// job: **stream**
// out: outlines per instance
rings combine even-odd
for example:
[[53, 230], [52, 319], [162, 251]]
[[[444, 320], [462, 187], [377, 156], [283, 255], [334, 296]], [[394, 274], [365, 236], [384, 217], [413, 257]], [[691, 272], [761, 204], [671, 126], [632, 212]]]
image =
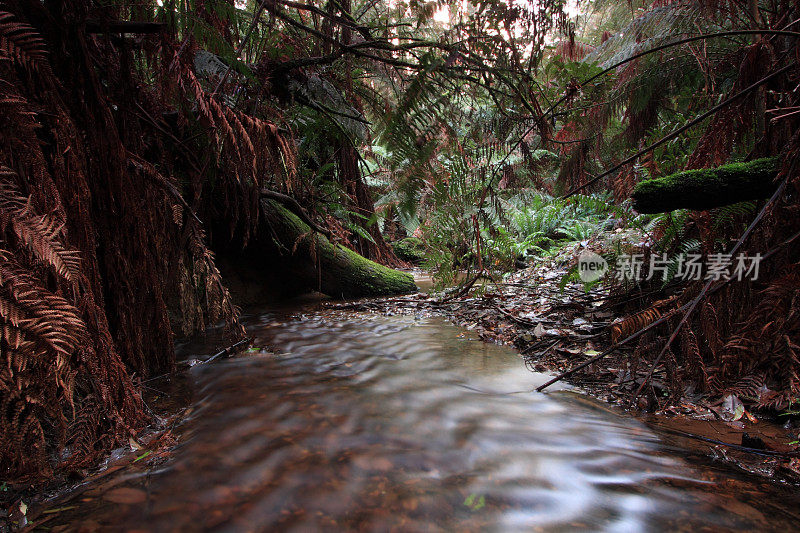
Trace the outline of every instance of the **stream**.
[[[142, 503], [114, 503], [90, 496], [60, 518], [75, 527], [87, 524], [104, 529], [162, 531], [310, 531], [314, 530], [403, 531], [497, 531], [786, 530], [798, 527], [796, 491], [744, 473], [712, 459], [686, 439], [660, 434], [639, 420], [563, 386], [545, 394], [530, 392], [551, 376], [527, 371], [519, 355], [507, 348], [478, 341], [467, 332], [439, 318], [345, 313], [310, 306], [302, 310], [266, 310], [249, 314], [245, 321], [256, 346], [269, 346], [276, 355], [251, 354], [189, 369], [193, 408], [180, 427], [181, 441], [172, 458], [158, 470], [113, 480], [113, 486], [142, 488], [148, 496]], [[209, 352], [200, 345], [186, 345], [182, 350], [186, 356]]]

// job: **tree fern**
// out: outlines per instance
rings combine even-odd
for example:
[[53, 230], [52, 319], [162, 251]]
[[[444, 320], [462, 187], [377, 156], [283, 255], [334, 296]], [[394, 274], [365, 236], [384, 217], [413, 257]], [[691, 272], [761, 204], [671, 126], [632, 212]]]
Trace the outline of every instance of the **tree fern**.
[[712, 224], [715, 232], [721, 232], [738, 227], [744, 228], [751, 217], [755, 214], [756, 208], [755, 202], [742, 202], [722, 207], [712, 210]]
[[13, 60], [24, 67], [36, 70], [50, 70], [50, 66], [47, 60], [47, 51], [44, 41], [35, 29], [27, 24], [17, 21], [12, 13], [0, 10], [0, 57], [4, 56]]
[[80, 278], [80, 262], [77, 252], [65, 249], [61, 240], [63, 225], [51, 216], [33, 214], [29, 199], [23, 196], [11, 180], [16, 174], [10, 168], [0, 165], [0, 207], [3, 213], [0, 217], [0, 233], [4, 232], [10, 224], [20, 243], [26, 248], [35, 261], [47, 266], [57, 276], [76, 286]]

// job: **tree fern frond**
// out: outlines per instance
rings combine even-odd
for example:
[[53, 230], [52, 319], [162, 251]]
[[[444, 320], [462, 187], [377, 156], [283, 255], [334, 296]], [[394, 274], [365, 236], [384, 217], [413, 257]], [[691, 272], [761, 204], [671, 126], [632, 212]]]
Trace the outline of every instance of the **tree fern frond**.
[[36, 260], [46, 265], [59, 277], [73, 284], [77, 283], [81, 275], [80, 259], [77, 251], [67, 250], [62, 243], [62, 233], [63, 225], [47, 215], [33, 215], [29, 199], [23, 196], [9, 179], [15, 175], [9, 168], [0, 166], [0, 206], [2, 210], [0, 217], [0, 232], [10, 224], [19, 240], [30, 252]]
[[752, 216], [755, 212], [756, 206], [755, 202], [742, 202], [718, 208], [712, 211], [712, 223], [715, 231], [731, 227], [738, 222], [742, 222], [746, 217]]
[[0, 11], [0, 55], [13, 60], [26, 68], [32, 68], [36, 70], [49, 70], [50, 66], [47, 60], [47, 52], [45, 42], [34, 28], [26, 24], [17, 21], [12, 13]]
[[702, 6], [697, 2], [677, 1], [664, 6], [649, 9], [601, 44], [584, 58], [584, 62], [597, 62], [604, 66], [611, 65], [638, 53], [673, 39], [677, 35], [697, 31], [696, 21], [704, 16]]
[[8, 324], [18, 329], [22, 336], [17, 336], [17, 344], [21, 343], [23, 338], [40, 343], [56, 353], [68, 355], [74, 352], [87, 338], [87, 329], [77, 309], [63, 298], [54, 294], [46, 289], [13, 260], [8, 253], [0, 253], [0, 309], [0, 318]]

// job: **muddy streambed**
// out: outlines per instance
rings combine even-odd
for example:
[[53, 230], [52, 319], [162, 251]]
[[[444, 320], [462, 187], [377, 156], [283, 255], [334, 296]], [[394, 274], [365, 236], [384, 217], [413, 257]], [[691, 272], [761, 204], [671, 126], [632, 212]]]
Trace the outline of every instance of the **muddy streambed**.
[[[800, 500], [793, 487], [781, 487], [714, 461], [688, 440], [655, 431], [644, 423], [562, 386], [546, 394], [530, 392], [550, 376], [527, 371], [518, 355], [509, 348], [483, 343], [440, 318], [294, 310], [254, 312], [245, 319], [257, 346], [269, 346], [275, 354], [254, 354], [190, 368], [187, 379], [193, 395], [191, 414], [180, 423], [180, 442], [168, 460], [157, 468], [136, 472], [124, 469], [103, 478], [103, 484], [85, 491], [49, 517], [46, 527], [154, 531], [184, 530], [263, 531], [361, 530], [366, 531], [496, 531], [785, 530], [797, 527]], [[186, 357], [214, 351], [201, 345], [185, 346]], [[113, 487], [113, 493], [137, 495], [131, 498], [103, 497]]]

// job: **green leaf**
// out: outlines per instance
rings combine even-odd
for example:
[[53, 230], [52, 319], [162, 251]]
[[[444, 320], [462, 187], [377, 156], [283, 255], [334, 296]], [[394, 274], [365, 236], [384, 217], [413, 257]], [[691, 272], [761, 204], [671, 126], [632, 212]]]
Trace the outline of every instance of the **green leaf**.
[[486, 502], [485, 503], [485, 498], [484, 496], [480, 496], [479, 500], [475, 506], [473, 506], [473, 510], [478, 510], [484, 507]]
[[138, 462], [140, 460], [145, 458], [151, 454], [152, 452], [153, 451], [149, 450], [148, 451], [136, 458], [133, 462], [134, 463]]
[[348, 222], [347, 227], [350, 231], [354, 233], [374, 244], [375, 244], [375, 241], [371, 235], [365, 229], [358, 225], [350, 223]]

